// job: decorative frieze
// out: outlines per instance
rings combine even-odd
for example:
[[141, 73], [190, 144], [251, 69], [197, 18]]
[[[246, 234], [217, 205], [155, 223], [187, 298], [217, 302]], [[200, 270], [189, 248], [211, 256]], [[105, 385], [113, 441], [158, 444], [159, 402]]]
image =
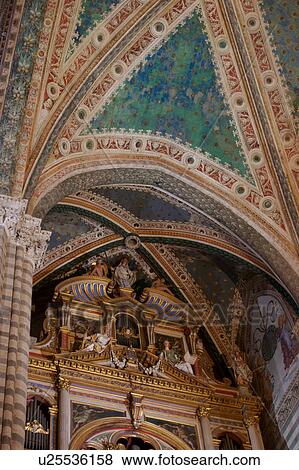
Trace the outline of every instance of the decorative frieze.
[[299, 394], [299, 374], [298, 372], [291, 384], [280, 403], [277, 410], [276, 414], [276, 418], [278, 425], [279, 423], [280, 429], [284, 427], [289, 417], [294, 411], [298, 406], [299, 398], [298, 400]]

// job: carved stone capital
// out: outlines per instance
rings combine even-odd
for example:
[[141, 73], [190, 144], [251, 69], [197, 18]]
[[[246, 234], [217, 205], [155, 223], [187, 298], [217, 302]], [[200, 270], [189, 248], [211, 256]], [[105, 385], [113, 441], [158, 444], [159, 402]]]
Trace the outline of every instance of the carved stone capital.
[[204, 405], [203, 406], [199, 406], [197, 410], [196, 411], [196, 415], [199, 419], [203, 417], [207, 417], [208, 419], [209, 415], [210, 417], [211, 407]]
[[20, 200], [4, 195], [0, 195], [0, 224], [3, 224], [8, 232], [11, 239], [16, 243], [24, 247], [26, 255], [32, 262], [36, 269], [40, 266], [46, 251], [48, 242], [50, 238], [51, 232], [41, 230], [41, 220], [33, 217], [25, 213], [27, 205], [27, 200]]
[[27, 200], [20, 200], [4, 195], [0, 195], [0, 224], [3, 224], [6, 228], [10, 236], [15, 239], [17, 232], [21, 225], [26, 210], [27, 204]]
[[17, 242], [23, 246], [27, 255], [32, 261], [35, 268], [37, 270], [42, 261], [45, 254], [47, 248], [47, 244], [50, 238], [51, 232], [45, 231], [40, 229], [41, 220], [30, 216], [26, 214], [22, 220], [22, 224], [17, 234]]

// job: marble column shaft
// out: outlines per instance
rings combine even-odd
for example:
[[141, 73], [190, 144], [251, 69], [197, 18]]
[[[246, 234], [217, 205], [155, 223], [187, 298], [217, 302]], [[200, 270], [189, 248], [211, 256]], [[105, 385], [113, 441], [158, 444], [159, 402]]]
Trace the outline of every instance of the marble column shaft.
[[46, 241], [49, 237], [49, 233], [40, 230], [40, 220], [34, 218], [25, 214], [26, 201], [21, 201], [5, 196], [0, 195], [0, 330], [0, 450], [19, 449], [24, 447], [27, 392], [27, 373], [30, 338], [30, 325], [33, 272], [36, 258], [41, 259], [46, 247]]
[[252, 450], [263, 450], [264, 446], [259, 426], [258, 420], [250, 420], [250, 419], [245, 423], [247, 428]]
[[209, 418], [209, 414], [210, 408], [204, 406], [200, 406], [197, 411], [197, 415], [201, 428], [203, 441], [204, 443], [204, 448], [207, 450], [214, 450], [213, 440], [210, 421]]
[[62, 450], [66, 450], [69, 448], [70, 440], [71, 418], [71, 403], [69, 391], [69, 384], [65, 379], [59, 378], [58, 384], [59, 390], [59, 397], [58, 420], [58, 449]]

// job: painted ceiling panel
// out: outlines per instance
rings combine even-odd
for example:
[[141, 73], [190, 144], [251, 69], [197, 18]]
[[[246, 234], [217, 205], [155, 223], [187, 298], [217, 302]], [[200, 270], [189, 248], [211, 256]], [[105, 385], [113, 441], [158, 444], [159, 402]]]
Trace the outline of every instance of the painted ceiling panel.
[[118, 3], [116, 0], [82, 0], [81, 7], [78, 16], [77, 21], [69, 50], [67, 54], [67, 59], [72, 54], [79, 42], [89, 34], [91, 30], [99, 24], [110, 9], [110, 8]]
[[199, 148], [246, 176], [249, 171], [246, 164], [245, 157], [237, 143], [234, 126], [232, 125], [229, 113], [217, 81], [214, 64], [203, 25], [196, 13], [182, 25], [178, 29], [156, 53], [134, 74], [132, 78], [126, 81], [103, 111], [96, 115], [91, 124], [91, 128], [96, 131], [100, 131], [105, 128], [148, 130], [177, 138], [195, 148]]
[[210, 300], [223, 320], [226, 316], [227, 309], [233, 297], [235, 286], [234, 278], [237, 279], [235, 270], [235, 266], [233, 262], [227, 262], [225, 271], [216, 255], [214, 256], [205, 254], [196, 248], [181, 247], [177, 246], [172, 246], [171, 249], [185, 267], [189, 273], [202, 289], [205, 294]]
[[66, 211], [62, 210], [58, 207], [57, 207], [50, 210], [43, 221], [42, 228], [52, 232], [49, 244], [48, 245], [48, 251], [55, 247], [57, 247], [79, 235], [89, 232], [95, 228], [96, 222], [80, 215], [70, 209]]
[[138, 191], [130, 189], [104, 188], [95, 189], [91, 189], [92, 192], [106, 197], [117, 203], [140, 219], [147, 220], [161, 220], [185, 222], [190, 221], [191, 215], [186, 209], [178, 207], [171, 203], [163, 200], [163, 199], [151, 194], [147, 191]]
[[290, 0], [281, 2], [269, 0], [263, 0], [263, 5], [264, 15], [269, 27], [269, 32], [272, 36], [278, 59], [283, 71], [287, 86], [290, 92], [292, 104], [296, 112], [298, 112], [299, 106], [299, 43], [298, 39], [299, 23], [299, 0]]

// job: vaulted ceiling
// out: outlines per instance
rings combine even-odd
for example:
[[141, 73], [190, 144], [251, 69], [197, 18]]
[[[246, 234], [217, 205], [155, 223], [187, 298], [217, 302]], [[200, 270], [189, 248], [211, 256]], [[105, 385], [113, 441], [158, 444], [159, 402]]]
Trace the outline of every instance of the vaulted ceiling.
[[[28, 212], [43, 219], [43, 227], [53, 232], [45, 262], [35, 277], [36, 282], [70, 269], [97, 252], [123, 245], [125, 238], [133, 232], [141, 239], [143, 256], [151, 260], [150, 265], [165, 275], [174, 259], [212, 302], [218, 283], [228, 284], [219, 297], [225, 303], [233, 290], [239, 274], [262, 271], [281, 284], [294, 298], [298, 297], [298, 181], [299, 157], [295, 127], [298, 104], [298, 72], [296, 34], [298, 19], [294, 2], [239, 0], [124, 0], [120, 1], [70, 0], [30, 0], [19, 3], [6, 36], [13, 34], [13, 20], [20, 25], [11, 67], [6, 73], [0, 96], [2, 119], [0, 131], [1, 161], [0, 192], [28, 199]], [[5, 42], [3, 72], [11, 52]], [[174, 271], [169, 276], [175, 285], [183, 287]], [[212, 272], [210, 284], [206, 283], [208, 272]], [[163, 248], [169, 259], [163, 261]]]

